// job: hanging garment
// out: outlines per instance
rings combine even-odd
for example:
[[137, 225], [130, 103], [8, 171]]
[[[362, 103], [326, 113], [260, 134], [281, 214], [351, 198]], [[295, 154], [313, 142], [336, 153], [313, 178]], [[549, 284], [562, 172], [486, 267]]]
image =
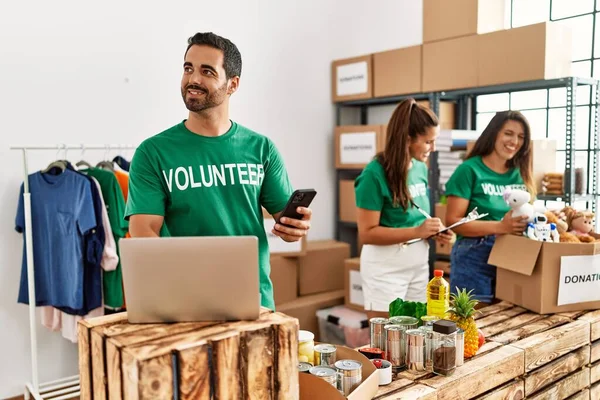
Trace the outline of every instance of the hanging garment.
[[[95, 178], [99, 183], [101, 187], [102, 196], [106, 205], [108, 215], [113, 236], [116, 243], [117, 253], [119, 255], [118, 245], [118, 241], [125, 236], [128, 229], [128, 222], [124, 219], [125, 201], [120, 187], [114, 173], [97, 168], [81, 169], [79, 172], [83, 173]], [[103, 275], [103, 283], [104, 303], [107, 308], [120, 309], [123, 305], [123, 292], [120, 259], [116, 268], [112, 271], [106, 271]]]
[[78, 343], [77, 326], [78, 321], [85, 319], [92, 318], [104, 315], [104, 308], [100, 307], [91, 311], [86, 316], [81, 316], [68, 314], [50, 306], [40, 306], [41, 314], [41, 319], [42, 325], [52, 331], [61, 331], [63, 337], [74, 343]]
[[[92, 310], [84, 316], [68, 314], [53, 307], [47, 306], [41, 307], [41, 315], [42, 325], [52, 331], [61, 331], [63, 337], [74, 343], [78, 343], [77, 330], [77, 324], [80, 320], [104, 315], [104, 307], [102, 306]], [[98, 181], [94, 178], [90, 177], [92, 181], [100, 193], [99, 197], [101, 202], [102, 220], [106, 241], [102, 255], [101, 266], [103, 271], [111, 271], [116, 269], [119, 259], [117, 254], [116, 243], [111, 228], [105, 204], [101, 192], [101, 187]]]
[[110, 220], [108, 216], [107, 207], [102, 194], [100, 184], [96, 178], [90, 177], [96, 186], [100, 194], [100, 197], [102, 213], [101, 217], [103, 225], [105, 237], [105, 244], [103, 250], [101, 261], [101, 266], [104, 271], [113, 271], [116, 269], [119, 262], [119, 257], [117, 253], [117, 247], [112, 230]]
[[85, 250], [84, 257], [84, 269], [83, 273], [84, 285], [83, 289], [84, 307], [77, 310], [66, 307], [58, 307], [59, 310], [69, 314], [83, 316], [102, 305], [103, 290], [101, 268], [102, 257], [104, 250], [106, 238], [102, 216], [103, 212], [102, 197], [100, 190], [91, 177], [77, 172], [73, 166], [67, 162], [67, 169], [75, 172], [89, 181], [92, 194], [93, 204], [97, 227], [91, 230], [84, 235], [84, 244]]
[[[61, 173], [54, 175], [38, 172], [28, 175], [31, 198], [31, 207], [33, 251], [35, 263], [35, 274], [36, 306], [47, 306], [62, 307], [80, 311], [84, 306], [84, 287], [85, 235], [97, 227], [92, 195], [91, 183], [84, 177], [68, 168]], [[18, 303], [29, 304], [26, 246], [23, 239], [23, 250], [20, 285], [18, 299]], [[25, 215], [23, 198], [24, 184], [20, 187], [15, 229], [21, 233], [25, 233]]]
[[127, 202], [128, 192], [129, 173], [115, 169], [114, 173], [119, 183], [125, 202]]
[[126, 160], [124, 157], [120, 156], [116, 156], [113, 160], [119, 167], [128, 172], [130, 168], [130, 161]]

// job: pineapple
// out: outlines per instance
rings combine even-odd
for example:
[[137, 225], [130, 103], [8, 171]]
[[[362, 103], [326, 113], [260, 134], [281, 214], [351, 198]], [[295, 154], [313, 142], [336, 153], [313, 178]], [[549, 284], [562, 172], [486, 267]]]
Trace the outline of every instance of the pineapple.
[[456, 322], [458, 327], [464, 331], [464, 358], [466, 359], [474, 356], [477, 352], [479, 348], [479, 336], [477, 327], [474, 319], [474, 315], [476, 312], [475, 307], [479, 302], [471, 297], [472, 290], [467, 293], [466, 289], [461, 290], [456, 287], [457, 293], [451, 293], [451, 306], [448, 312], [451, 320]]

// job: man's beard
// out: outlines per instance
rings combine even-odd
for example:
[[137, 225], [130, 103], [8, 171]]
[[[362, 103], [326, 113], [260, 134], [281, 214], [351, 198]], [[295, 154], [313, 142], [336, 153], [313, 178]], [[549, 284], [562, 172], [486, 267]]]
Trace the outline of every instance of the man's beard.
[[[217, 91], [211, 93], [208, 89], [192, 84], [182, 89], [182, 96], [187, 109], [192, 112], [198, 112], [218, 106], [225, 100], [227, 88], [227, 82], [221, 87], [216, 90]], [[193, 90], [204, 93], [204, 96], [200, 98], [188, 97], [188, 90]]]

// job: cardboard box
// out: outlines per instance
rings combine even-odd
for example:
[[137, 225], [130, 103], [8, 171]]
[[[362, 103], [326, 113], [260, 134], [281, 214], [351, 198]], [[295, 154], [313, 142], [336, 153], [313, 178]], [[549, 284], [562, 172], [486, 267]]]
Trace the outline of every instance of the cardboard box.
[[[435, 217], [440, 218], [443, 224], [447, 226], [450, 225], [446, 221], [446, 211], [447, 205], [438, 203], [435, 207]], [[452, 244], [443, 244], [437, 241], [436, 242], [436, 253], [442, 255], [450, 255], [452, 248]]]
[[478, 84], [478, 64], [477, 60], [478, 50], [478, 36], [475, 35], [423, 44], [423, 76], [422, 91], [427, 92], [449, 90], [476, 87]]
[[373, 93], [372, 80], [372, 54], [362, 56], [332, 61], [332, 102], [338, 102], [371, 98]]
[[287, 315], [298, 319], [299, 323], [300, 329], [309, 331], [315, 334], [315, 340], [319, 340], [319, 331], [318, 320], [316, 314], [318, 310], [344, 304], [344, 290], [336, 290], [338, 291], [327, 292], [309, 296], [300, 297], [293, 301], [276, 306], [276, 311], [283, 313]]
[[299, 259], [299, 295], [304, 296], [313, 294], [344, 289], [344, 261], [350, 257], [350, 246], [348, 243], [332, 240], [322, 240], [318, 241], [308, 241], [306, 255]]
[[[519, 236], [509, 235], [498, 236], [487, 263], [497, 266], [496, 297], [541, 314], [556, 313], [594, 309], [600, 309], [600, 291], [598, 290], [600, 279], [600, 243], [588, 244], [558, 243], [542, 242]], [[583, 281], [578, 277], [583, 277]]]
[[344, 267], [345, 269], [344, 275], [345, 273], [345, 301], [344, 305], [348, 308], [353, 309], [357, 311], [364, 312], [364, 298], [362, 288], [362, 281], [360, 273], [360, 258], [358, 257], [346, 259]]
[[298, 296], [298, 271], [299, 267], [297, 258], [293, 258], [280, 256], [270, 256], [271, 273], [270, 275], [273, 286], [275, 306], [295, 300]]
[[478, 53], [477, 57], [479, 86], [483, 86], [526, 81], [561, 78], [571, 76], [572, 66], [572, 32], [570, 28], [560, 23], [545, 22], [482, 35], [477, 38], [478, 46]]
[[347, 222], [357, 222], [357, 214], [356, 199], [354, 187], [354, 180], [345, 180], [343, 179], [339, 181], [339, 217], [340, 221]]
[[[438, 118], [441, 130], [452, 130], [456, 128], [456, 103], [449, 101], [440, 101], [440, 109], [438, 114]], [[421, 104], [429, 108], [430, 108], [430, 102], [426, 100], [417, 101], [418, 104]]]
[[505, 29], [505, 15], [507, 8], [507, 0], [423, 0], [423, 42], [426, 43], [441, 40], [496, 31]]
[[275, 235], [271, 232], [275, 225], [275, 221], [271, 215], [263, 208], [264, 226], [268, 241], [270, 254], [273, 255], [282, 255], [291, 257], [294, 256], [302, 256], [306, 254], [306, 244], [307, 238], [306, 236], [299, 241], [289, 243], [284, 241], [279, 237]]
[[360, 362], [362, 366], [362, 383], [357, 387], [346, 397], [341, 394], [335, 387], [319, 377], [306, 373], [299, 373], [300, 400], [366, 400], [373, 399], [377, 394], [379, 387], [379, 376], [375, 367], [372, 362], [359, 352], [344, 346], [337, 346], [336, 357], [338, 360], [345, 359], [352, 359]]
[[373, 159], [378, 152], [382, 151], [385, 146], [385, 139], [386, 133], [382, 125], [350, 125], [346, 126], [337, 126], [334, 131], [335, 141], [335, 166], [339, 169], [362, 169]]
[[422, 93], [422, 45], [419, 45], [380, 52], [373, 54], [373, 97], [382, 97], [407, 94]]

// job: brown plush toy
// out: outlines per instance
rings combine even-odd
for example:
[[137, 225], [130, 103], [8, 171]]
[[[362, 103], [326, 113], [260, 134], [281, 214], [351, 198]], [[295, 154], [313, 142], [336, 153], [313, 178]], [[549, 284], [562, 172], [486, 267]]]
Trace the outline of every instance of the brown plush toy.
[[596, 239], [590, 234], [593, 230], [593, 221], [595, 214], [589, 211], [580, 211], [576, 210], [571, 207], [566, 207], [562, 210], [567, 217], [568, 229], [568, 233], [575, 235], [580, 240], [578, 241], [588, 243], [596, 241]]
[[567, 218], [565, 214], [562, 210], [554, 210], [552, 211], [546, 211], [545, 214], [548, 220], [548, 223], [555, 223], [560, 236], [560, 243], [580, 243], [580, 240], [575, 235], [568, 232], [568, 227]]

